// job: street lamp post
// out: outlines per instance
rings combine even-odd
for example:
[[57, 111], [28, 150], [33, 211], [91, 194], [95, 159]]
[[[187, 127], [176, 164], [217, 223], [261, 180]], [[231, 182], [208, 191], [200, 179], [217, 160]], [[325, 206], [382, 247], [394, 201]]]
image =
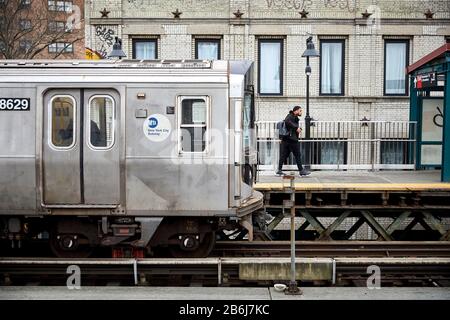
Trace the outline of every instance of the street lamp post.
[[320, 56], [319, 52], [315, 48], [314, 44], [312, 41], [312, 37], [308, 37], [306, 41], [307, 48], [301, 57], [306, 57], [306, 66], [305, 70], [306, 78], [306, 105], [305, 128], [305, 138], [306, 142], [305, 155], [305, 167], [309, 169], [311, 164], [311, 150], [310, 145], [311, 147], [310, 141], [311, 135], [310, 131], [311, 123], [311, 119], [309, 111], [309, 82], [311, 73], [311, 69], [309, 61], [309, 57], [318, 57]]
[[122, 49], [122, 41], [120, 38], [116, 37], [115, 38], [115, 42], [113, 45], [113, 49], [109, 55], [108, 58], [113, 59], [119, 59], [119, 60], [125, 57], [126, 57], [126, 55]]

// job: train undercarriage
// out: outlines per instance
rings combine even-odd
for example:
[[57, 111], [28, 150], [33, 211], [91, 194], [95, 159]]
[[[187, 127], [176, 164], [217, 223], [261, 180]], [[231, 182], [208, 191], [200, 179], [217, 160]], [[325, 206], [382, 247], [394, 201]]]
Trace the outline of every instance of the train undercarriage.
[[248, 234], [248, 230], [241, 225], [238, 218], [222, 217], [188, 217], [184, 218], [178, 217], [111, 217], [81, 216], [23, 217], [12, 217], [0, 218], [0, 238], [3, 247], [16, 251], [26, 247], [33, 242], [47, 243], [53, 254], [61, 258], [82, 258], [89, 257], [98, 248], [109, 248], [112, 257], [142, 257], [168, 254], [173, 257], [183, 258], [196, 257], [207, 257], [214, 247], [216, 239], [228, 240], [230, 235], [242, 237]]

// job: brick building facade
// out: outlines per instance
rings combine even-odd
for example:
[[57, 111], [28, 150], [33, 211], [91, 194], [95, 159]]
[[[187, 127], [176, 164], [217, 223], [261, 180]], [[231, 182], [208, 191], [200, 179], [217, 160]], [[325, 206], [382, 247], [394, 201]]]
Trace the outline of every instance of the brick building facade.
[[15, 59], [85, 59], [85, 45], [84, 34], [85, 30], [84, 19], [84, 0], [0, 0], [0, 58]]
[[115, 35], [121, 38], [128, 58], [189, 59], [211, 55], [223, 59], [247, 59], [255, 61], [255, 76], [257, 83], [257, 120], [276, 120], [284, 116], [289, 108], [296, 104], [305, 105], [305, 58], [300, 57], [306, 48], [306, 38], [311, 34], [316, 47], [321, 52], [321, 58], [311, 58], [311, 116], [317, 120], [359, 120], [365, 117], [371, 120], [407, 120], [409, 112], [408, 81], [404, 75], [404, 67], [445, 43], [450, 35], [450, 2], [446, 0], [411, 1], [364, 0], [221, 0], [96, 0], [86, 2], [86, 47], [105, 57], [111, 49]]

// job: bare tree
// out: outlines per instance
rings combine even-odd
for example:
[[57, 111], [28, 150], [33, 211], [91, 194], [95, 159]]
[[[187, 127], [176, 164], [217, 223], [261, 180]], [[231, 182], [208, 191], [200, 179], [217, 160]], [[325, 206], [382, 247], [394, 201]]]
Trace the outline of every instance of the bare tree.
[[[33, 59], [44, 53], [51, 45], [52, 58], [56, 58], [65, 52], [67, 48], [73, 47], [75, 43], [84, 39], [84, 33], [73, 27], [76, 25], [73, 21], [75, 15], [72, 14], [72, 2], [37, 0], [0, 0], [0, 58], [9, 59]], [[57, 46], [56, 43], [61, 43], [65, 46]], [[68, 7], [64, 6], [68, 3]]]

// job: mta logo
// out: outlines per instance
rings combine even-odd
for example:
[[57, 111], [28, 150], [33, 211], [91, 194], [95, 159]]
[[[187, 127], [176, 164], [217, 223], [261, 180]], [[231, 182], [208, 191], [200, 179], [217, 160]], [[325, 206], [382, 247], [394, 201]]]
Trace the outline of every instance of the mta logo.
[[149, 128], [153, 128], [152, 129], [157, 127], [158, 125], [158, 120], [156, 118], [152, 117], [149, 120], [149, 125], [148, 123]]

